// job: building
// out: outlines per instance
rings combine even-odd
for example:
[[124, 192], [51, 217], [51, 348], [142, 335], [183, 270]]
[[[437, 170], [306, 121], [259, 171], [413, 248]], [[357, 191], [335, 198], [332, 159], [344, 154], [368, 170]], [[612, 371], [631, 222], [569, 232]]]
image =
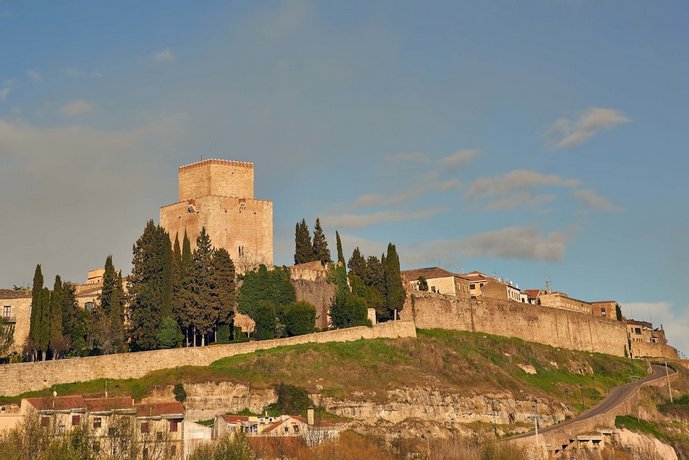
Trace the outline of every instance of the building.
[[539, 295], [540, 306], [541, 305], [545, 307], [555, 308], [572, 311], [583, 314], [592, 315], [593, 311], [591, 304], [587, 302], [569, 297], [566, 293], [560, 292], [544, 292]]
[[160, 225], [167, 230], [173, 240], [178, 237], [181, 241], [186, 232], [193, 248], [202, 228], [205, 227], [214, 247], [227, 249], [239, 273], [243, 273], [263, 264], [269, 267], [273, 265], [273, 212], [272, 201], [254, 199], [254, 164], [245, 162], [210, 159], [180, 167], [178, 172], [179, 184], [178, 202], [160, 208]]
[[606, 319], [614, 320], [618, 320], [617, 314], [619, 305], [618, 305], [617, 301], [611, 300], [605, 301], [598, 301], [590, 302], [592, 309], [593, 316]]
[[499, 278], [492, 277], [478, 271], [474, 271], [466, 274], [459, 275], [468, 280], [469, 284], [469, 290], [471, 298], [486, 298], [500, 300], [508, 300], [517, 302], [521, 302], [521, 293], [517, 285], [510, 281]]
[[469, 287], [469, 281], [460, 275], [455, 274], [438, 267], [428, 267], [417, 269], [400, 271], [405, 287], [408, 292], [419, 291], [419, 280], [422, 276], [426, 281], [428, 285], [428, 291], [431, 292], [462, 298], [470, 298]]
[[632, 357], [637, 358], [645, 357], [652, 358], [659, 358], [676, 360], [679, 356], [677, 350], [673, 347], [669, 345], [663, 328], [654, 328], [650, 322], [631, 320], [626, 320], [627, 333]]

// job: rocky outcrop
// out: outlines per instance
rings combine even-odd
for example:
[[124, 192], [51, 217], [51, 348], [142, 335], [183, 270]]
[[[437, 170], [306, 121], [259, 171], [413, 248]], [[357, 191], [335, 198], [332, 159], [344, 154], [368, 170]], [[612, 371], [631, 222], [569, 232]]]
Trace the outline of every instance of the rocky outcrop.
[[630, 453], [633, 458], [660, 460], [677, 460], [678, 456], [673, 448], [657, 439], [648, 435], [636, 433], [625, 429], [617, 430], [614, 436], [614, 443], [623, 450]]

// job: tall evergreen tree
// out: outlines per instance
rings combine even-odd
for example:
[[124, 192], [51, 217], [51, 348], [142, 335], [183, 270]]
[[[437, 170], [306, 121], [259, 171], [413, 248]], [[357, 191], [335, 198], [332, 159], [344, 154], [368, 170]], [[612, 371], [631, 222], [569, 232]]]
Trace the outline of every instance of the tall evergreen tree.
[[232, 325], [234, 318], [237, 297], [235, 275], [235, 266], [228, 252], [225, 249], [221, 248], [215, 251], [212, 260], [214, 268], [213, 273], [213, 288], [218, 290], [219, 309], [217, 317], [217, 325]]
[[[32, 343], [37, 345], [39, 341], [41, 327], [42, 309], [43, 307], [41, 303], [44, 280], [41, 269], [41, 265], [37, 264], [33, 280], [32, 291], [32, 297], [30, 323], [29, 339]], [[34, 360], [36, 357], [34, 354]]]
[[173, 316], [181, 327], [186, 340], [186, 344], [188, 347], [190, 339], [194, 338], [194, 333], [192, 329], [192, 320], [194, 317], [194, 293], [192, 289], [194, 284], [194, 275], [192, 270], [193, 258], [189, 239], [186, 230], [183, 239], [179, 269], [179, 282], [175, 296]]
[[109, 318], [111, 327], [110, 331], [110, 335], [112, 342], [113, 351], [118, 352], [122, 352], [126, 350], [125, 315], [125, 310], [126, 298], [123, 286], [123, 278], [120, 270], [115, 278], [112, 294]]
[[340, 263], [344, 266], [346, 266], [346, 263], [344, 258], [342, 244], [339, 233], [340, 232], [336, 231], [336, 241], [337, 253], [338, 263]]
[[63, 291], [63, 284], [58, 274], [55, 278], [53, 291], [50, 297], [50, 316], [49, 327], [50, 331], [49, 338], [49, 346], [53, 354], [53, 359], [58, 358], [65, 352], [67, 347], [65, 339], [63, 335], [62, 326], [63, 304], [64, 306]]
[[400, 264], [395, 245], [389, 243], [387, 249], [387, 254], [383, 263], [385, 275], [385, 297], [388, 314], [386, 319], [393, 319], [395, 310], [399, 312], [403, 307], [405, 301], [406, 295], [403, 285], [400, 270]]
[[193, 254], [193, 263], [192, 267], [193, 277], [193, 283], [192, 287], [193, 297], [192, 303], [194, 316], [193, 317], [192, 324], [201, 337], [201, 345], [204, 346], [206, 342], [206, 336], [211, 333], [216, 322], [219, 309], [219, 301], [218, 297], [219, 293], [214, 287], [213, 283], [214, 275], [213, 254], [214, 252], [210, 238], [206, 232], [205, 228], [202, 228], [196, 243], [196, 249]]
[[348, 262], [349, 273], [358, 277], [363, 280], [365, 279], [366, 267], [366, 260], [361, 253], [359, 248], [357, 246], [353, 252]]
[[40, 326], [38, 340], [38, 345], [42, 355], [42, 360], [46, 359], [50, 344], [50, 317], [51, 319], [50, 303], [51, 293], [49, 289], [44, 287], [42, 290], [40, 302], [41, 308]]
[[310, 234], [308, 227], [304, 218], [302, 221], [296, 224], [295, 233], [295, 254], [294, 258], [295, 264], [300, 264], [316, 260], [312, 257], [314, 252]]
[[73, 284], [67, 282], [63, 284], [63, 291], [62, 324], [63, 334], [68, 340], [72, 355], [79, 356], [87, 349], [86, 335], [86, 317], [89, 313], [79, 307], [76, 295], [76, 290]]
[[315, 223], [313, 241], [313, 255], [312, 260], [318, 260], [324, 265], [332, 262], [332, 261], [326, 238], [323, 231], [318, 217]]
[[99, 307], [108, 315], [111, 309], [111, 306], [113, 291], [115, 284], [116, 272], [112, 261], [112, 257], [110, 254], [106, 259], [104, 267], [103, 283], [101, 293], [99, 297]]
[[142, 235], [135, 244], [133, 250], [132, 273], [129, 279], [130, 306], [129, 315], [131, 346], [133, 350], [143, 350], [154, 349], [157, 344], [156, 338], [157, 332], [162, 320], [162, 312], [171, 311], [169, 302], [171, 298], [171, 243], [168, 235], [162, 227], [155, 225], [151, 219], [147, 224]]

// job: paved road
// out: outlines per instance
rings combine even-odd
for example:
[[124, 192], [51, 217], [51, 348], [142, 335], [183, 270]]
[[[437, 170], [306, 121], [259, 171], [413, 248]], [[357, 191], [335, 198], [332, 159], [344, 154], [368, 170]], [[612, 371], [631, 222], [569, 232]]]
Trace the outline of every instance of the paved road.
[[[558, 424], [539, 429], [539, 434], [546, 433], [551, 431], [563, 429], [574, 423], [602, 414], [614, 408], [623, 403], [634, 394], [637, 389], [643, 384], [652, 381], [661, 379], [666, 377], [666, 366], [652, 365], [653, 373], [643, 378], [630, 383], [615, 387], [609, 392], [608, 396], [595, 406], [584, 411], [574, 418]], [[533, 431], [506, 438], [508, 440], [518, 439], [536, 435]], [[674, 370], [669, 368], [670, 375], [676, 374]]]

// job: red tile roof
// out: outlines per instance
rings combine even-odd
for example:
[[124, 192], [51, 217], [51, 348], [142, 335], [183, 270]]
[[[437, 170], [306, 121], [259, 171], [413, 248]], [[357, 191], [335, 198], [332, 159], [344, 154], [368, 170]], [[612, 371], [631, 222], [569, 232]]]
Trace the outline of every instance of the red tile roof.
[[528, 290], [524, 290], [524, 291], [527, 295], [529, 298], [536, 299], [538, 298], [541, 292], [541, 290], [535, 289], [526, 289]]
[[184, 414], [184, 408], [182, 404], [176, 401], [174, 402], [150, 403], [144, 404], [139, 404], [135, 405], [136, 413], [137, 417], [150, 417], [168, 415]]
[[4, 289], [0, 289], [0, 299], [14, 299], [27, 298], [31, 298], [32, 296], [31, 290], [24, 290]]
[[86, 404], [84, 398], [81, 396], [62, 396], [60, 397], [46, 397], [26, 398], [26, 401], [30, 404], [37, 410], [65, 410], [86, 409]]
[[428, 267], [422, 268], [409, 270], [405, 270], [401, 272], [401, 276], [407, 281], [415, 281], [422, 276], [428, 280], [429, 279], [444, 278], [456, 276], [455, 274], [441, 268], [437, 267]]
[[86, 406], [89, 411], [97, 412], [104, 411], [109, 411], [119, 409], [134, 409], [134, 402], [132, 398], [128, 396], [122, 397], [85, 399]]

